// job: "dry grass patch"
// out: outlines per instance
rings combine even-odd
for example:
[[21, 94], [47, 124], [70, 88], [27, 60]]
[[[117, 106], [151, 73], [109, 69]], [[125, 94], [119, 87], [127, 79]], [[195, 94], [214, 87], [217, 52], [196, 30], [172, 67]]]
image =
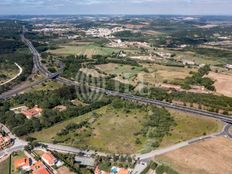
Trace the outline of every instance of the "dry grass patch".
[[183, 112], [179, 112], [174, 110], [169, 109], [169, 111], [174, 118], [176, 123], [176, 126], [171, 128], [170, 135], [164, 137], [163, 142], [162, 140], [161, 146], [164, 147], [179, 143], [183, 141], [189, 140], [195, 137], [199, 137], [205, 135], [211, 134], [219, 131], [223, 129], [223, 124], [220, 122], [216, 120], [202, 117], [192, 114]]
[[231, 174], [232, 172], [232, 168], [230, 167], [232, 162], [232, 141], [227, 138], [223, 137], [218, 137], [213, 139], [202, 142], [195, 144], [193, 144], [187, 147], [182, 148], [158, 157], [156, 158], [160, 161], [166, 163], [174, 168], [181, 173], [186, 174], [222, 174], [220, 173], [227, 174]]
[[230, 97], [232, 97], [232, 75], [227, 75], [218, 73], [210, 72], [208, 76], [210, 78], [213, 80], [215, 80], [215, 84], [214, 85], [216, 89], [216, 93], [217, 92], [223, 95]]

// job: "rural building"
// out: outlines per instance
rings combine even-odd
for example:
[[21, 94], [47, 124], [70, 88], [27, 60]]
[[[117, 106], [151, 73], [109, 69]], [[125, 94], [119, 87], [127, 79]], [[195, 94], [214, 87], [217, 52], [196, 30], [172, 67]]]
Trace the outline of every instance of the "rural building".
[[28, 158], [19, 158], [18, 160], [17, 158], [14, 162], [14, 165], [15, 169], [20, 169], [24, 171], [30, 171], [31, 170], [30, 165], [31, 167], [31, 163], [32, 161]]
[[52, 166], [56, 164], [58, 160], [53, 156], [51, 152], [48, 152], [44, 153], [41, 157], [44, 162], [50, 166]]
[[50, 174], [47, 169], [45, 165], [44, 165], [42, 161], [38, 161], [34, 163], [31, 167], [32, 174]]
[[182, 63], [185, 65], [195, 65], [195, 62], [194, 61], [186, 60], [182, 60]]
[[41, 116], [41, 114], [43, 111], [43, 109], [42, 109], [37, 106], [34, 106], [36, 107], [29, 109], [25, 110], [24, 109], [21, 113], [27, 117], [28, 119], [32, 119], [33, 117], [37, 117]]
[[81, 165], [84, 166], [93, 168], [95, 165], [95, 160], [93, 158], [87, 157], [82, 157], [76, 156], [75, 158], [75, 162], [76, 162]]

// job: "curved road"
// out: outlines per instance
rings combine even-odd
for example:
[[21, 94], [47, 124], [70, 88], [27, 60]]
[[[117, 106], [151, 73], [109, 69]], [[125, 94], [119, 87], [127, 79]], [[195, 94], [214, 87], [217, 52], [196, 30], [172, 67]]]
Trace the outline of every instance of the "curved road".
[[0, 86], [2, 86], [8, 83], [9, 83], [17, 78], [22, 74], [23, 70], [21, 66], [19, 66], [16, 62], [15, 64], [18, 68], [19, 69], [19, 73], [14, 77], [10, 79], [5, 82], [0, 84]]

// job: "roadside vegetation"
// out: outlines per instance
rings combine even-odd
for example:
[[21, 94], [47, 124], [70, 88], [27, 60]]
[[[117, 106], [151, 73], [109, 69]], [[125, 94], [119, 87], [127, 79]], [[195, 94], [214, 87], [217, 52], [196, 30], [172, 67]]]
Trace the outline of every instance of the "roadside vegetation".
[[[18, 78], [11, 82], [5, 85], [1, 86], [0, 87], [0, 93], [1, 93], [12, 88], [14, 85], [26, 80], [29, 75], [31, 74], [33, 66], [32, 56], [27, 48], [21, 41], [20, 35], [22, 31], [22, 26], [24, 23], [19, 21], [1, 20], [0, 21], [0, 33], [1, 31], [0, 40], [0, 68], [1, 66], [0, 76], [3, 78], [7, 78], [7, 71], [12, 71], [10, 70], [14, 69], [15, 63], [17, 63], [23, 68], [23, 72], [22, 73]], [[3, 71], [5, 73], [1, 73]]]

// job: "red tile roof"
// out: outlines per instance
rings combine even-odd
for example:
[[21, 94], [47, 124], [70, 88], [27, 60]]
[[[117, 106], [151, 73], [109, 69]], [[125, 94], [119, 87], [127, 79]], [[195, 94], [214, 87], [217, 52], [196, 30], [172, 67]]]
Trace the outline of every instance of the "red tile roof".
[[32, 172], [32, 174], [50, 174], [46, 168], [42, 168], [38, 169]]
[[29, 158], [20, 158], [15, 160], [14, 161], [14, 165], [16, 169], [24, 167], [29, 167], [30, 165], [30, 163]]
[[27, 118], [31, 118], [37, 116], [42, 112], [43, 112], [43, 109], [39, 108], [36, 106], [34, 108], [22, 111], [22, 114], [26, 116]]
[[31, 166], [31, 170], [35, 171], [41, 168], [46, 168], [42, 161], [38, 161]]
[[48, 165], [54, 165], [52, 164], [56, 163], [57, 159], [50, 153], [52, 152], [47, 152], [45, 153], [40, 157], [45, 160], [50, 164]]

